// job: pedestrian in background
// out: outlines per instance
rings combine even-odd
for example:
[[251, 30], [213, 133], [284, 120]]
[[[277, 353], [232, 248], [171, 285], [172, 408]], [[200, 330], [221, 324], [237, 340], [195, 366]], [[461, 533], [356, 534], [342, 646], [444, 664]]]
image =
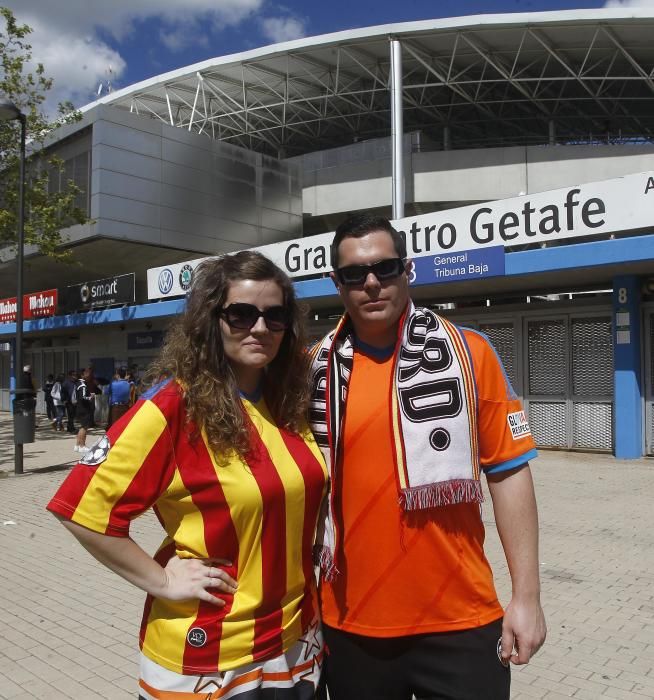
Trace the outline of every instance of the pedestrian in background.
[[88, 451], [86, 443], [87, 432], [91, 425], [95, 395], [89, 391], [88, 382], [92, 374], [92, 368], [89, 367], [84, 369], [80, 370], [80, 377], [77, 382], [75, 390], [76, 406], [76, 417], [80, 425], [77, 435], [74, 451], [84, 454]]
[[74, 424], [76, 401], [76, 394], [77, 376], [75, 370], [69, 370], [63, 385], [62, 397], [64, 401], [65, 408], [67, 419], [67, 424], [66, 429], [68, 433], [73, 434], [77, 432]]
[[52, 389], [55, 382], [54, 375], [52, 374], [48, 374], [42, 388], [44, 395], [44, 399], [46, 406], [46, 412], [48, 420], [52, 421], [53, 429], [56, 425], [56, 415], [55, 404], [51, 394]]
[[128, 369], [126, 372], [126, 379], [128, 382], [130, 387], [129, 400], [129, 406], [133, 406], [137, 399], [137, 384], [134, 373]]
[[126, 378], [126, 369], [122, 367], [117, 370], [111, 383], [108, 390], [109, 416], [107, 426], [107, 430], [120, 418], [128, 411], [133, 402], [131, 399], [132, 387]]
[[36, 398], [36, 386], [32, 376], [32, 370], [31, 365], [27, 364], [23, 368], [23, 372], [21, 376], [21, 386], [18, 388], [26, 389], [30, 392], [24, 396], [29, 396], [34, 399]]
[[[87, 374], [85, 380], [89, 393], [94, 396], [101, 395], [102, 391], [98, 379], [96, 378], [93, 365], [89, 365], [87, 368]], [[95, 399], [90, 408], [89, 428], [95, 428], [96, 426], [95, 420], [96, 404]]]
[[54, 382], [50, 392], [55, 412], [55, 420], [53, 426], [56, 431], [64, 431], [63, 421], [66, 410], [66, 391], [64, 386], [65, 378], [63, 374], [59, 374]]

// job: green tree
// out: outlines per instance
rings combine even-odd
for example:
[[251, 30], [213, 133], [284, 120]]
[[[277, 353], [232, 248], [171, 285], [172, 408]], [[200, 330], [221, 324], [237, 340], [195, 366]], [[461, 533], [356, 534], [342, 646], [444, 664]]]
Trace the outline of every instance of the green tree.
[[[25, 205], [25, 243], [37, 246], [42, 254], [65, 260], [70, 255], [60, 247], [64, 240], [61, 233], [62, 228], [87, 221], [86, 211], [75, 204], [80, 190], [65, 174], [64, 161], [47, 148], [48, 135], [61, 124], [76, 122], [82, 117], [70, 103], [60, 103], [55, 119], [49, 118], [43, 108], [54, 81], [46, 76], [43, 64], [32, 65], [31, 45], [25, 40], [32, 30], [28, 25], [18, 23], [10, 9], [0, 6], [0, 93], [12, 101], [26, 116], [28, 164], [26, 170]], [[15, 246], [17, 241], [20, 143], [20, 122], [15, 120], [0, 123], [0, 248]]]

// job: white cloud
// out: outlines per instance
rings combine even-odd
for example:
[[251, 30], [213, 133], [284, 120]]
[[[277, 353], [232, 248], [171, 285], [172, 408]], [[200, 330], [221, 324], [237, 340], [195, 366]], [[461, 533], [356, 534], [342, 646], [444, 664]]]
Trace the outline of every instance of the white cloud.
[[263, 34], [269, 39], [275, 43], [287, 41], [300, 38], [306, 35], [306, 29], [304, 21], [294, 17], [268, 17], [260, 20], [260, 23]]
[[46, 21], [51, 27], [64, 28], [85, 34], [94, 31], [97, 26], [106, 29], [119, 40], [132, 31], [134, 21], [156, 17], [171, 25], [202, 18], [222, 26], [235, 25], [262, 7], [263, 0], [182, 0], [89, 0], [67, 0], [60, 2], [37, 0], [4, 0], [4, 4], [12, 8], [17, 15], [32, 18], [37, 17]]
[[208, 46], [208, 37], [201, 26], [197, 23], [189, 22], [183, 22], [177, 25], [162, 29], [159, 34], [160, 40], [167, 49], [172, 52], [177, 52], [194, 45], [204, 47]]
[[115, 50], [91, 36], [83, 36], [67, 35], [58, 41], [52, 40], [49, 29], [38, 19], [30, 22], [33, 32], [27, 41], [32, 44], [33, 59], [44, 64], [47, 75], [55, 80], [44, 107], [45, 111], [52, 116], [56, 113], [57, 104], [62, 101], [69, 100], [78, 105], [86, 103], [92, 98], [101, 82], [106, 85], [107, 81], [119, 78], [126, 66], [125, 61]]
[[[34, 31], [26, 39], [31, 44], [34, 62], [43, 62], [47, 75], [54, 79], [54, 87], [45, 109], [52, 115], [57, 101], [70, 99], [77, 105], [85, 104], [94, 98], [99, 84], [111, 77], [114, 86], [127, 67], [123, 57], [101, 37], [99, 30], [109, 34], [118, 42], [132, 33], [137, 21], [158, 18], [163, 26], [156, 38], [169, 50], [176, 51], [193, 44], [207, 42], [205, 27], [213, 31], [236, 25], [260, 10], [264, 0], [144, 0], [66, 0], [59, 2], [36, 0], [3, 0], [2, 4], [12, 9], [19, 22], [29, 24]], [[152, 41], [149, 37], [144, 43], [144, 51]]]
[[605, 8], [610, 8], [625, 9], [643, 7], [649, 7], [654, 8], [654, 0], [607, 0], [604, 5]]

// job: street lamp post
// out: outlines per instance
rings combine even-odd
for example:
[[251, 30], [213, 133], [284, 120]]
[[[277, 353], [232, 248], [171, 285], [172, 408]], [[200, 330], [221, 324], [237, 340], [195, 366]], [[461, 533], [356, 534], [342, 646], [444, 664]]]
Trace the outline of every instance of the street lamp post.
[[[0, 121], [19, 120], [21, 125], [20, 152], [18, 237], [17, 248], [17, 281], [16, 314], [15, 361], [15, 398], [18, 399], [32, 392], [32, 388], [25, 387], [22, 380], [23, 362], [23, 273], [24, 245], [25, 179], [26, 127], [27, 118], [12, 101], [4, 97], [0, 97]], [[16, 474], [23, 474], [23, 444], [18, 442], [16, 434], [14, 435], [15, 451], [15, 465], [14, 470]]]

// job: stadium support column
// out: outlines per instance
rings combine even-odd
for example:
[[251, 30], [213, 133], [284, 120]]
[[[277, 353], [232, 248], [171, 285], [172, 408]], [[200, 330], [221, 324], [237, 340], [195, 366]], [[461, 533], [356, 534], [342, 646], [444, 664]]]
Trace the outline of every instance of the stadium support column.
[[643, 456], [643, 437], [641, 385], [641, 359], [640, 282], [636, 276], [618, 276], [614, 278], [613, 291], [614, 374], [614, 403], [615, 457], [626, 459], [637, 458]]
[[396, 220], [404, 217], [404, 165], [403, 142], [402, 66], [401, 42], [392, 37], [390, 42], [391, 60], [391, 115], [392, 137], [392, 218]]

